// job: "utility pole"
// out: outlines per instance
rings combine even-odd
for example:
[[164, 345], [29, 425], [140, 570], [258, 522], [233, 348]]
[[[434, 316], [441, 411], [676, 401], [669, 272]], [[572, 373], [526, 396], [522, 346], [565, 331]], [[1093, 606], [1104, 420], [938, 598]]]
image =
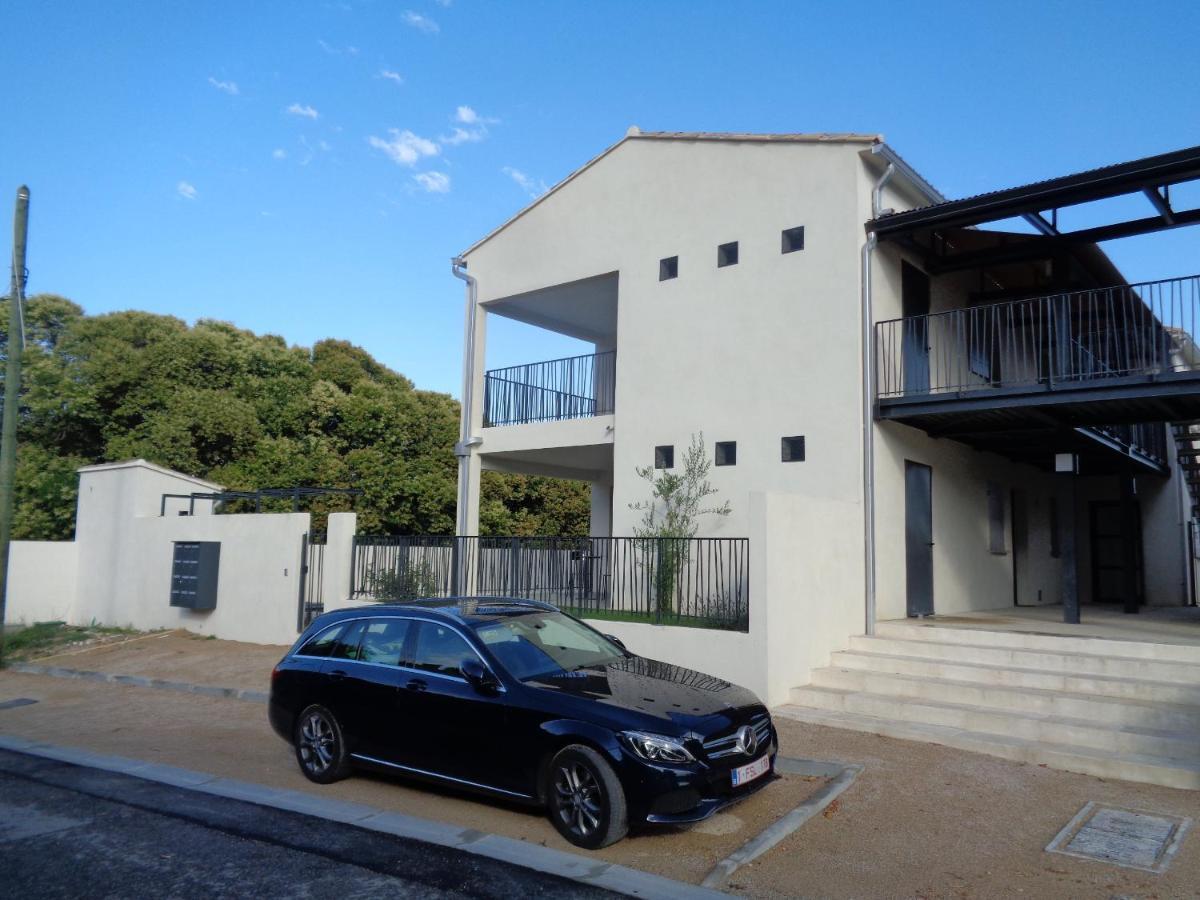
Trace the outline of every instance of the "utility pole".
[[25, 185], [18, 187], [14, 219], [14, 235], [9, 313], [6, 371], [5, 375], [2, 430], [0, 434], [0, 664], [4, 658], [4, 631], [10, 542], [13, 516], [17, 433], [22, 360], [24, 348], [24, 292], [26, 273], [25, 262], [30, 190]]

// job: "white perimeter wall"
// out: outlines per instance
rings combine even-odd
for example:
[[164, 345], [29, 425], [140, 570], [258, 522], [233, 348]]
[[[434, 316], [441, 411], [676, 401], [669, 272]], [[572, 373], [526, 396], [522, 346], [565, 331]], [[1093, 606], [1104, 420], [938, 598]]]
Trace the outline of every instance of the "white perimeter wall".
[[11, 623], [31, 624], [41, 621], [66, 621], [70, 619], [75, 594], [77, 562], [77, 545], [73, 542], [14, 541], [10, 545], [10, 553], [7, 588], [6, 620]]

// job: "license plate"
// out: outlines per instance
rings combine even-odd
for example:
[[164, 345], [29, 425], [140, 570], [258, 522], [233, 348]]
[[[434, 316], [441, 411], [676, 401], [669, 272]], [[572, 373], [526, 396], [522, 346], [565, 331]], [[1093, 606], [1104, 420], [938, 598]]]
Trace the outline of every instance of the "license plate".
[[732, 785], [736, 787], [754, 780], [768, 772], [770, 768], [770, 759], [768, 755], [757, 760], [735, 769], [731, 772]]

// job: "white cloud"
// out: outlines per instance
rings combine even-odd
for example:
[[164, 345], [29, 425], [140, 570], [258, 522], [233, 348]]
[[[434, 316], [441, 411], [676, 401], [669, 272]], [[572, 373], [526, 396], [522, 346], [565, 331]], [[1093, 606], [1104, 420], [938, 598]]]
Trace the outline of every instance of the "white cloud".
[[428, 172], [418, 173], [413, 175], [413, 180], [425, 191], [431, 193], [448, 193], [450, 189], [450, 177], [444, 173], [436, 171], [430, 171]]
[[345, 47], [339, 47], [331, 45], [322, 39], [318, 39], [318, 44], [325, 53], [331, 55], [344, 55], [357, 56], [359, 52], [358, 48], [352, 45], [348, 45]]
[[383, 69], [379, 72], [377, 77], [392, 81], [398, 85], [404, 85], [404, 77], [397, 72], [387, 69]]
[[406, 10], [403, 14], [402, 19], [407, 25], [427, 34], [436, 34], [440, 32], [440, 26], [433, 20], [412, 10]]
[[320, 117], [318, 111], [310, 105], [303, 105], [297, 102], [292, 104], [285, 110], [289, 114], [314, 120]]
[[390, 140], [371, 135], [367, 140], [370, 146], [381, 151], [399, 165], [413, 166], [423, 157], [434, 156], [441, 152], [438, 143], [421, 137], [408, 130], [389, 129]]
[[177, 185], [177, 193], [182, 197], [189, 200], [194, 200], [197, 196], [197, 190], [193, 185], [186, 181], [181, 180]]
[[545, 182], [540, 179], [535, 179], [523, 172], [512, 167], [503, 167], [502, 172], [510, 178], [532, 198], [536, 198], [546, 193], [549, 189]]
[[207, 80], [210, 85], [217, 89], [230, 95], [235, 96], [240, 93], [238, 85], [232, 81], [222, 81], [210, 76]]
[[481, 128], [468, 130], [456, 127], [452, 134], [440, 136], [440, 141], [444, 144], [455, 146], [465, 143], [476, 142], [483, 140], [486, 135], [486, 129]]
[[272, 158], [279, 160], [285, 159], [287, 156], [287, 151], [282, 148], [276, 148], [272, 153]]
[[498, 119], [482, 116], [471, 107], [465, 105], [461, 105], [456, 108], [453, 120], [458, 124], [451, 134], [440, 138], [444, 144], [455, 146], [465, 143], [482, 141], [488, 134], [488, 125], [499, 123]]

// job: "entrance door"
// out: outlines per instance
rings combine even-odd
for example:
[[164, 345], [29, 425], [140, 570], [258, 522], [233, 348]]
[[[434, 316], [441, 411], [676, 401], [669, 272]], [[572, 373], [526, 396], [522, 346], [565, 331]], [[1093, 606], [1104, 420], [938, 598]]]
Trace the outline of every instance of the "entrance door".
[[905, 261], [902, 265], [902, 313], [903, 317], [902, 354], [905, 394], [928, 393], [930, 384], [929, 337], [927, 316], [930, 310], [930, 282], [928, 276]]
[[932, 472], [930, 467], [910, 461], [905, 462], [905, 516], [907, 616], [912, 617], [931, 615], [934, 611], [933, 601]]
[[[1135, 608], [1144, 602], [1143, 560], [1140, 509], [1136, 504], [1131, 504], [1131, 521], [1122, 524], [1122, 503], [1118, 501], [1093, 501], [1090, 505], [1091, 566], [1092, 572], [1092, 601], [1098, 603], [1125, 604], [1128, 585], [1133, 587]], [[1132, 534], [1132, 548], [1125, 545], [1130, 539], [1126, 534]], [[1134, 571], [1128, 571], [1131, 564]]]

